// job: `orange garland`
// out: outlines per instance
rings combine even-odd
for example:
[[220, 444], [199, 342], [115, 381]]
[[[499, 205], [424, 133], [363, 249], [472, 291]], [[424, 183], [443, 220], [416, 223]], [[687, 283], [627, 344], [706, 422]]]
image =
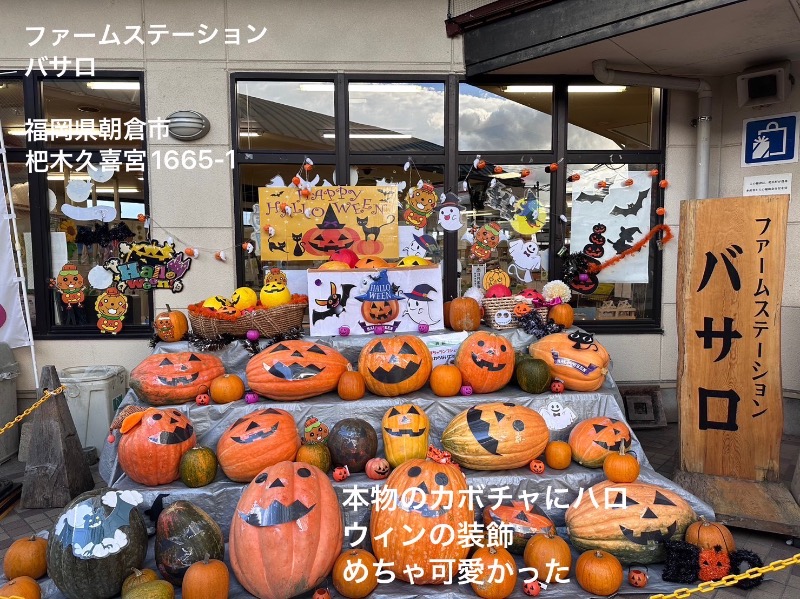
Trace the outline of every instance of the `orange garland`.
[[595, 274], [606, 268], [610, 267], [617, 263], [626, 257], [642, 250], [658, 232], [663, 231], [664, 235], [661, 240], [662, 246], [670, 241], [674, 237], [669, 226], [665, 224], [661, 224], [652, 228], [646, 235], [630, 248], [626, 250], [607, 261], [601, 264], [589, 264], [588, 269], [588, 273]]
[[[188, 306], [187, 310], [196, 315], [219, 320], [224, 320], [233, 322], [239, 319], [241, 313], [255, 311], [268, 310], [273, 308], [263, 306], [260, 303], [253, 307], [242, 311], [238, 314], [229, 314], [221, 313], [217, 311], [203, 306], [203, 302], [199, 302]], [[291, 299], [289, 303], [294, 304], [308, 304], [308, 296], [303, 294], [292, 294]]]

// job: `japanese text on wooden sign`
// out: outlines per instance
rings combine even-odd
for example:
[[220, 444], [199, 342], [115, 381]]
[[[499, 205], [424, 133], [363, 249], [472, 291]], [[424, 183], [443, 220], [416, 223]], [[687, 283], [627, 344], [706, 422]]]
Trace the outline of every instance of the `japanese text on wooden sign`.
[[679, 351], [678, 383], [681, 435], [681, 470], [760, 481], [779, 479], [779, 453], [783, 426], [780, 333], [780, 314], [785, 258], [785, 242], [789, 195], [685, 201], [681, 206], [678, 288], [678, 329]]
[[[398, 198], [396, 186], [368, 187], [323, 186], [309, 189], [264, 187], [259, 189], [259, 201], [261, 233], [261, 258], [267, 261], [307, 261], [324, 260], [335, 251], [349, 249], [358, 254], [391, 258], [398, 258]], [[308, 190], [307, 197], [301, 194]]]

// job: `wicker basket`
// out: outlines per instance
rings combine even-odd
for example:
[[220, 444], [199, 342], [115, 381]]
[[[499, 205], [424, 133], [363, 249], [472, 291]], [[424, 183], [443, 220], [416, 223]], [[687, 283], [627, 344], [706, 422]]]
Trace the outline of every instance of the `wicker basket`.
[[[518, 319], [514, 314], [514, 309], [520, 302], [512, 297], [504, 298], [491, 298], [483, 300], [484, 314], [484, 321], [486, 325], [497, 330], [503, 330], [517, 328], [519, 325]], [[538, 308], [534, 308], [546, 323], [548, 317], [549, 307], [542, 307]], [[507, 323], [506, 318], [501, 318], [501, 323], [498, 323], [496, 318], [499, 311], [508, 311], [512, 317]]]
[[292, 303], [269, 309], [258, 309], [245, 312], [235, 320], [216, 318], [197, 313], [190, 307], [188, 314], [193, 331], [202, 337], [212, 339], [224, 333], [238, 337], [245, 337], [248, 330], [258, 330], [262, 336], [270, 337], [294, 327], [301, 327], [307, 308], [307, 303]]

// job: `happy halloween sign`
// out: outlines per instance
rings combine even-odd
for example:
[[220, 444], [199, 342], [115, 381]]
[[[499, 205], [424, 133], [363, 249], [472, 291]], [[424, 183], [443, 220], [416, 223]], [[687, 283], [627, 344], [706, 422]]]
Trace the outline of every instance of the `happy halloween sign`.
[[259, 187], [259, 203], [261, 230], [261, 259], [267, 261], [305, 261], [324, 260], [335, 251], [349, 249], [360, 255], [380, 256], [386, 258], [397, 258], [399, 254], [398, 239], [398, 195], [396, 186], [376, 187], [325, 186], [310, 188], [307, 196], [303, 196], [300, 189], [289, 187]]

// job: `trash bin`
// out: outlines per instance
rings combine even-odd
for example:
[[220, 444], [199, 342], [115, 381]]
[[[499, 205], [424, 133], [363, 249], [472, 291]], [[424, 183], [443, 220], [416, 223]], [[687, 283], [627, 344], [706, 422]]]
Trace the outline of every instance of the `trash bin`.
[[93, 446], [100, 450], [106, 441], [110, 425], [117, 409], [123, 399], [127, 389], [127, 372], [124, 367], [115, 365], [67, 367], [59, 372], [60, 382], [66, 386], [65, 396], [81, 443], [84, 448]]
[[[14, 419], [17, 415], [17, 378], [20, 372], [19, 365], [14, 358], [12, 351], [9, 345], [5, 343], [0, 343], [0, 427]], [[19, 426], [14, 426], [0, 437], [0, 463], [6, 461], [18, 451], [19, 441]]]

